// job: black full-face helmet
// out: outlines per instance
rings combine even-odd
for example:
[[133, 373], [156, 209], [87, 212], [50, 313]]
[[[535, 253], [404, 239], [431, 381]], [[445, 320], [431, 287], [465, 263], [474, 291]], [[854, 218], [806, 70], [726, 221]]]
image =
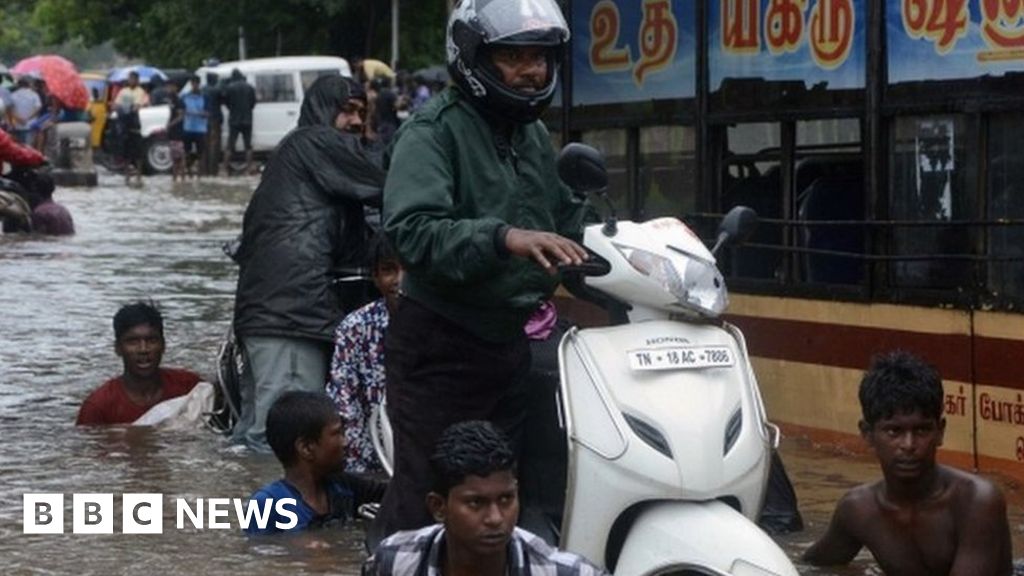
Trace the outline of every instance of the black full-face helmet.
[[[450, 75], [463, 92], [487, 110], [515, 122], [526, 123], [535, 121], [549, 105], [554, 96], [561, 56], [570, 34], [561, 12], [555, 0], [460, 0], [451, 14], [447, 29], [447, 63]], [[547, 51], [549, 77], [544, 89], [534, 92], [526, 92], [512, 89], [504, 83], [486, 55], [486, 49], [502, 46], [545, 47]]]

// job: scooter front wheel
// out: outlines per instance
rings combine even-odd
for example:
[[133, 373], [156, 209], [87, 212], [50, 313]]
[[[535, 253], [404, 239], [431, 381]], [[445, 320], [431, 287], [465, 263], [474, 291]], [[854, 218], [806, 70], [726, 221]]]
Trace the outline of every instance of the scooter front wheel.
[[614, 576], [710, 576], [798, 576], [796, 569], [786, 555], [771, 538], [747, 518], [723, 502], [715, 500], [706, 502], [673, 501], [654, 503], [638, 515], [629, 530], [614, 569]]

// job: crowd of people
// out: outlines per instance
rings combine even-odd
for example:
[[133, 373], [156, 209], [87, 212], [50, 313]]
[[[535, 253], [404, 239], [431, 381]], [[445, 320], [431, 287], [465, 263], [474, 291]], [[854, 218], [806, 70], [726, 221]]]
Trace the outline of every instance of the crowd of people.
[[[172, 175], [174, 180], [210, 175], [255, 174], [257, 165], [252, 141], [254, 114], [257, 98], [255, 89], [242, 72], [235, 68], [228, 78], [220, 79], [213, 73], [204, 79], [194, 75], [188, 79], [183, 87], [154, 75], [147, 89], [132, 72], [124, 85], [116, 88], [113, 104], [119, 114], [116, 134], [121, 140], [116, 147], [125, 163], [126, 180], [133, 174], [141, 178], [144, 147], [139, 130], [138, 109], [150, 105], [171, 105], [171, 114], [166, 129], [173, 162]], [[363, 137], [382, 148], [389, 145], [401, 122], [430, 98], [442, 84], [440, 78], [411, 75], [405, 72], [394, 73], [386, 66], [373, 66], [374, 60], [357, 59], [354, 63], [354, 76], [366, 94], [367, 113]], [[238, 149], [245, 160], [237, 170], [231, 166]], [[226, 143], [221, 151], [221, 135], [226, 130]]]
[[[971, 574], [1000, 576], [1010, 574], [1012, 552], [1005, 500], [996, 485], [980, 477], [936, 463], [944, 429], [942, 380], [934, 368], [913, 355], [900, 351], [877, 356], [862, 378], [859, 395], [863, 414], [859, 430], [881, 465], [882, 479], [852, 489], [840, 500], [826, 533], [802, 555], [806, 562], [822, 566], [846, 564], [865, 546], [887, 574]], [[410, 528], [390, 532], [372, 551], [364, 569], [365, 574], [410, 575], [433, 569], [445, 574], [528, 574], [543, 565], [559, 574], [604, 574], [580, 556], [556, 551], [538, 537], [516, 526], [521, 506], [518, 482], [522, 458], [504, 432], [489, 421], [469, 420], [448, 425], [430, 447], [422, 502], [427, 518]], [[253, 493], [255, 503], [292, 497], [296, 503], [291, 522], [275, 508], [266, 524], [245, 529], [252, 535], [268, 535], [286, 531], [325, 528], [350, 522], [363, 505], [380, 501], [389, 484], [348, 464], [370, 458], [364, 451], [348, 451], [352, 416], [322, 391], [288, 390], [269, 405], [265, 423], [266, 440], [282, 466], [285, 475]], [[78, 424], [129, 424], [163, 401], [190, 393], [201, 377], [193, 372], [160, 366], [165, 347], [163, 317], [152, 303], [139, 302], [123, 306], [114, 317], [115, 351], [122, 361], [123, 371], [88, 395], [79, 412]], [[339, 340], [335, 364], [346, 343]]]
[[[846, 564], [865, 546], [887, 574], [945, 574], [1010, 575], [1012, 550], [1005, 501], [998, 487], [982, 478], [935, 462], [945, 427], [941, 378], [933, 367], [905, 351], [878, 355], [863, 376], [859, 393], [863, 416], [859, 430], [881, 465], [882, 479], [852, 489], [840, 500], [826, 533], [802, 555], [806, 562], [822, 566]], [[428, 518], [408, 529], [393, 531], [373, 548], [364, 568], [365, 575], [413, 575], [430, 569], [445, 574], [520, 574], [539, 573], [598, 574], [606, 573], [579, 556], [556, 551], [538, 537], [517, 526], [521, 503], [518, 481], [522, 458], [504, 432], [487, 420], [467, 420], [448, 425], [430, 447], [422, 505]], [[350, 418], [322, 391], [290, 390], [279, 395], [269, 406], [265, 427], [267, 443], [282, 465], [284, 478], [272, 481], [252, 494], [255, 503], [291, 497], [296, 502], [291, 521], [274, 508], [265, 524], [245, 529], [252, 535], [327, 528], [351, 521], [363, 504], [379, 502], [389, 483], [349, 466], [350, 456], [365, 461], [366, 453], [348, 451]], [[163, 401], [189, 393], [201, 379], [194, 372], [160, 366], [165, 347], [163, 317], [151, 303], [139, 302], [123, 306], [114, 317], [115, 350], [122, 361], [123, 371], [88, 395], [79, 412], [78, 424], [129, 424]]]
[[68, 107], [55, 95], [50, 92], [45, 80], [35, 75], [21, 75], [10, 88], [0, 82], [0, 225], [4, 234], [27, 233], [42, 235], [71, 235], [75, 233], [73, 220], [67, 208], [54, 200], [55, 182], [49, 169], [59, 156], [57, 127], [59, 123], [89, 121], [89, 112]]
[[[272, 451], [285, 475], [252, 494], [255, 502], [291, 497], [298, 503], [293, 531], [345, 523], [362, 503], [381, 502], [367, 535], [367, 575], [604, 574], [589, 560], [554, 549], [516, 525], [520, 515], [519, 473], [531, 460], [521, 441], [531, 404], [530, 347], [537, 323], [550, 324], [558, 264], [580, 264], [589, 257], [579, 243], [584, 224], [597, 218], [592, 207], [558, 180], [551, 140], [539, 117], [552, 100], [568, 29], [554, 0], [532, 0], [529, 21], [515, 10], [475, 12], [473, 0], [463, 0], [453, 10], [447, 29], [452, 85], [418, 103], [363, 63], [363, 82], [337, 76], [320, 77], [307, 90], [298, 124], [270, 158], [244, 215], [233, 328], [245, 358], [239, 386], [241, 406], [231, 439], [254, 450]], [[882, 480], [853, 490], [840, 501], [826, 534], [803, 555], [810, 564], [846, 564], [865, 546], [887, 573], [1006, 575], [1013, 569], [1004, 497], [992, 482], [936, 463], [944, 429], [941, 380], [933, 368], [906, 352], [877, 357], [860, 382], [861, 433], [881, 463]], [[162, 368], [164, 321], [152, 304], [136, 302], [114, 315], [115, 351], [122, 360], [122, 372], [88, 396], [79, 413], [78, 424], [130, 424], [164, 400], [192, 393], [200, 377], [192, 372]], [[368, 416], [385, 396], [394, 437], [393, 476], [379, 482], [380, 463], [369, 442]], [[342, 302], [333, 284], [338, 271], [369, 271], [381, 298], [367, 302]], [[182, 124], [181, 142], [209, 106], [177, 102], [172, 122]], [[227, 127], [247, 145], [245, 112]], [[252, 100], [238, 77], [234, 97], [244, 108]], [[367, 212], [381, 210], [381, 229], [368, 225]], [[403, 98], [415, 112], [399, 124]], [[258, 533], [276, 532], [281, 523], [273, 522]]]
[[[170, 81], [157, 73], [143, 80], [137, 72], [129, 72], [124, 81], [112, 83], [109, 95], [94, 94], [93, 99], [109, 98], [109, 111], [102, 107], [98, 109], [104, 116], [109, 113], [109, 129], [104, 131], [103, 153], [113, 155], [109, 164], [124, 172], [127, 184], [134, 178], [141, 183], [144, 166], [145, 144], [141, 132], [138, 110], [148, 106], [171, 105], [170, 119], [165, 127], [173, 161], [172, 176], [176, 180], [207, 175], [253, 174], [257, 172], [252, 142], [254, 109], [257, 102], [256, 90], [237, 68], [225, 79], [211, 73], [205, 78], [194, 76], [182, 81], [179, 76]], [[352, 72], [367, 94], [367, 113], [364, 137], [382, 147], [389, 145], [400, 124], [444, 86], [447, 76], [439, 70], [413, 74], [403, 70], [396, 73], [378, 60], [355, 58]], [[48, 91], [46, 81], [37, 75], [20, 75], [12, 85], [0, 82], [0, 129], [12, 136], [16, 142], [43, 152], [52, 163], [57, 154], [56, 125], [63, 122], [94, 121], [92, 110], [70, 109]], [[237, 148], [244, 156], [244, 165], [236, 171], [231, 162]], [[227, 132], [226, 146], [221, 150], [221, 131]]]
[[[255, 89], [236, 69], [224, 83], [209, 77], [205, 86], [199, 76], [189, 76], [186, 90], [156, 75], [143, 85], [138, 72], [128, 72], [127, 79], [112, 92], [113, 125], [110, 134], [119, 141], [113, 148], [122, 160], [125, 183], [142, 183], [145, 150], [138, 113], [141, 108], [152, 105], [171, 105], [171, 116], [166, 128], [173, 162], [172, 179], [176, 181], [214, 173], [233, 174], [228, 162], [240, 140], [246, 158], [242, 173], [254, 173], [254, 159], [252, 146], [253, 112], [256, 102]], [[24, 74], [11, 89], [0, 86], [0, 167], [5, 162], [16, 170], [4, 175], [4, 185], [0, 187], [0, 218], [6, 233], [74, 234], [74, 227], [68, 210], [52, 198], [53, 185], [31, 190], [20, 182], [36, 168], [46, 169], [56, 156], [56, 123], [88, 120], [88, 112], [69, 109], [47, 91], [45, 80]], [[359, 120], [359, 134], [379, 155], [390, 143], [402, 122], [414, 111], [424, 105], [441, 86], [439, 77], [414, 76], [404, 72], [394, 73], [386, 66], [374, 66], [372, 60], [357, 60], [355, 70], [364, 109]], [[222, 154], [219, 149], [222, 125], [228, 132], [227, 146]], [[222, 106], [228, 110], [227, 118], [222, 117]]]
[[367, 137], [383, 145], [390, 144], [399, 126], [424, 105], [436, 94], [442, 91], [448, 82], [448, 74], [439, 70], [424, 69], [417, 73], [401, 70], [395, 72], [378, 61], [358, 58], [355, 62], [355, 78], [363, 84], [368, 95], [368, 116]]
[[49, 92], [45, 80], [29, 75], [23, 75], [18, 78], [12, 89], [0, 85], [0, 129], [10, 134], [20, 144], [31, 147], [51, 157], [55, 155], [56, 140], [55, 129], [57, 123], [88, 120], [88, 114], [83, 110], [78, 110], [67, 107], [59, 98]]

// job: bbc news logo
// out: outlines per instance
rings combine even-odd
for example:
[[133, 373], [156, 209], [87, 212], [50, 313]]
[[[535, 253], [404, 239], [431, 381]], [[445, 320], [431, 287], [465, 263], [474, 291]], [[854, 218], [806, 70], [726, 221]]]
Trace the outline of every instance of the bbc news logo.
[[[246, 529], [254, 525], [261, 530], [266, 529], [273, 511], [281, 518], [273, 523], [279, 530], [289, 530], [298, 524], [297, 503], [295, 498], [269, 499], [260, 502], [237, 498], [197, 498], [193, 501], [183, 498], [175, 498], [175, 529]], [[84, 493], [71, 495], [72, 534], [113, 534], [116, 515], [114, 493]], [[162, 534], [164, 530], [164, 495], [155, 493], [127, 493], [121, 495], [120, 532], [124, 534]], [[65, 495], [60, 493], [29, 493], [23, 495], [23, 534], [63, 534], [65, 530]]]

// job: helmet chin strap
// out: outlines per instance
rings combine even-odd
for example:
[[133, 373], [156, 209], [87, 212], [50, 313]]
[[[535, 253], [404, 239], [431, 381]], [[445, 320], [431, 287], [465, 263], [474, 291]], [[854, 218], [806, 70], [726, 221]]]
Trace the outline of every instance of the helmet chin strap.
[[487, 91], [483, 84], [476, 78], [470, 69], [466, 67], [465, 63], [460, 59], [457, 64], [458, 71], [463, 75], [472, 92], [472, 95], [478, 98], [486, 97]]

